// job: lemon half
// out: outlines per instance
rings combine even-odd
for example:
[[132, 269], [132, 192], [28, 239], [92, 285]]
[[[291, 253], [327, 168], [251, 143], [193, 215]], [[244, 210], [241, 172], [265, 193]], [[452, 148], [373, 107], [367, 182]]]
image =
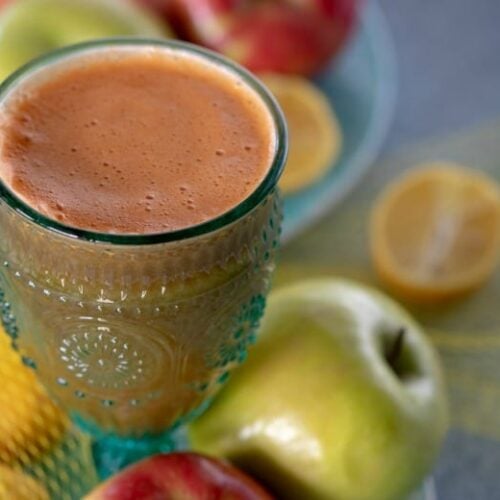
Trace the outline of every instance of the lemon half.
[[261, 75], [262, 80], [276, 98], [284, 113], [288, 125], [289, 137], [289, 156], [284, 172], [279, 184], [285, 194], [298, 191], [316, 182], [334, 165], [340, 154], [342, 143], [342, 133], [337, 119], [329, 101], [322, 91], [307, 79], [296, 76], [269, 74]]
[[374, 207], [371, 220], [371, 248], [373, 261], [382, 280], [395, 292], [409, 299], [420, 302], [434, 302], [459, 296], [478, 287], [491, 275], [498, 260], [500, 241], [500, 194], [498, 186], [494, 180], [476, 170], [449, 163], [432, 163], [413, 170], [399, 178], [382, 193]]

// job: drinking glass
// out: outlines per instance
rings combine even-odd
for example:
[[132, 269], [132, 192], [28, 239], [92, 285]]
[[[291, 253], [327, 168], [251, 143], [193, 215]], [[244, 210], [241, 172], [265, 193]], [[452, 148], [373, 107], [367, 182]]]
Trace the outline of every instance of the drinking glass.
[[212, 52], [181, 42], [137, 39], [108, 39], [68, 47], [45, 56], [20, 69], [0, 86], [0, 107], [20, 84], [43, 75], [50, 79], [50, 70], [91, 52], [162, 50], [192, 54], [214, 63], [223, 71], [232, 73], [256, 92], [271, 114], [277, 140], [272, 164], [265, 178], [252, 194], [227, 213], [196, 226], [159, 234], [131, 235], [101, 233], [73, 228], [39, 214], [0, 182], [0, 297], [3, 324], [25, 364], [34, 369], [49, 392], [81, 427], [95, 438], [95, 458], [102, 477], [139, 458], [175, 447], [174, 431], [199, 413], [230, 375], [231, 370], [245, 359], [247, 347], [254, 342], [259, 320], [263, 313], [280, 232], [281, 211], [276, 185], [286, 157], [286, 126], [277, 104], [268, 92], [250, 73]]

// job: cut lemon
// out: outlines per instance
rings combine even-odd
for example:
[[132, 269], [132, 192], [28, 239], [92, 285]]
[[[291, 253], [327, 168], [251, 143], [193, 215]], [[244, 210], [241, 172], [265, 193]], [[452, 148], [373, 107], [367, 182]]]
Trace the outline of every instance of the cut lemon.
[[8, 337], [0, 327], [0, 425], [0, 462], [7, 463], [18, 462], [24, 466], [48, 450], [61, 438], [68, 424], [67, 418], [57, 406], [50, 400], [42, 386], [38, 382], [32, 370], [23, 365], [18, 353], [13, 350]]
[[384, 191], [376, 203], [372, 213], [371, 226], [371, 248], [374, 264], [382, 280], [394, 291], [411, 300], [422, 302], [440, 301], [463, 294], [479, 286], [491, 275], [497, 262], [500, 238], [500, 196], [497, 184], [485, 175], [471, 169], [448, 163], [433, 163], [414, 170], [398, 179]]
[[271, 74], [261, 76], [263, 82], [275, 96], [283, 111], [288, 125], [289, 137], [289, 156], [284, 172], [279, 184], [284, 194], [295, 192], [313, 183], [322, 177], [338, 158], [342, 143], [342, 133], [336, 117], [326, 96], [308, 80], [303, 77]]

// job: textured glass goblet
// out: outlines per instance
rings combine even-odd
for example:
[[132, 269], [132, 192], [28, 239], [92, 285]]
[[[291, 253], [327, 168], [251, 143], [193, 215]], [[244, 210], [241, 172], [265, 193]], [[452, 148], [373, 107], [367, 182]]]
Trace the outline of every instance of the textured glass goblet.
[[38, 213], [0, 183], [0, 276], [2, 319], [14, 347], [19, 350], [25, 363], [34, 369], [49, 392], [83, 429], [91, 433], [96, 440], [96, 453], [101, 474], [105, 475], [142, 456], [172, 448], [171, 432], [195, 416], [228, 378], [231, 370], [245, 359], [247, 347], [253, 342], [264, 307], [279, 237], [281, 214], [276, 186], [286, 155], [286, 131], [282, 116], [272, 97], [249, 73], [213, 53], [179, 42], [119, 39], [93, 42], [67, 48], [44, 57], [19, 70], [0, 87], [0, 105], [20, 83], [36, 74], [37, 70], [87, 51], [110, 50], [116, 47], [140, 48], [152, 46], [194, 53], [220, 65], [222, 70], [234, 72], [258, 93], [273, 117], [277, 140], [273, 163], [265, 179], [250, 196], [229, 212], [203, 224], [173, 232], [150, 235], [119, 235], [89, 232], [65, 226]]

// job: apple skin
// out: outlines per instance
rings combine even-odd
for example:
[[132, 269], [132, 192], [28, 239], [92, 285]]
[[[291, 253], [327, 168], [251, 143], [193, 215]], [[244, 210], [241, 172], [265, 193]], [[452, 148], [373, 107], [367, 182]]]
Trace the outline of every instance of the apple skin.
[[341, 48], [354, 27], [362, 0], [166, 0], [160, 5], [161, 0], [141, 0], [148, 2], [166, 15], [183, 37], [222, 53], [255, 72], [274, 72], [311, 75], [322, 69]]
[[[447, 405], [440, 368], [436, 355], [421, 329], [407, 313], [390, 299], [373, 290], [342, 280], [311, 280], [283, 288], [271, 294], [261, 328], [259, 341], [242, 367], [238, 369], [206, 413], [190, 425], [189, 434], [193, 449], [225, 458], [251, 474], [280, 498], [318, 500], [401, 500], [415, 488], [431, 470], [447, 430]], [[403, 329], [404, 333], [398, 356], [389, 364], [386, 359]]]
[[272, 500], [271, 496], [267, 493], [252, 479], [234, 467], [219, 460], [193, 453], [172, 453], [153, 456], [127, 468], [98, 487], [93, 492], [86, 496], [84, 500], [152, 500], [162, 498], [180, 498], [187, 500]]
[[156, 37], [170, 36], [170, 29], [147, 10], [127, 0], [31, 0], [11, 1], [0, 10], [0, 80], [28, 61], [44, 53], [63, 46], [97, 38], [126, 35], [128, 36], [137, 35]]

